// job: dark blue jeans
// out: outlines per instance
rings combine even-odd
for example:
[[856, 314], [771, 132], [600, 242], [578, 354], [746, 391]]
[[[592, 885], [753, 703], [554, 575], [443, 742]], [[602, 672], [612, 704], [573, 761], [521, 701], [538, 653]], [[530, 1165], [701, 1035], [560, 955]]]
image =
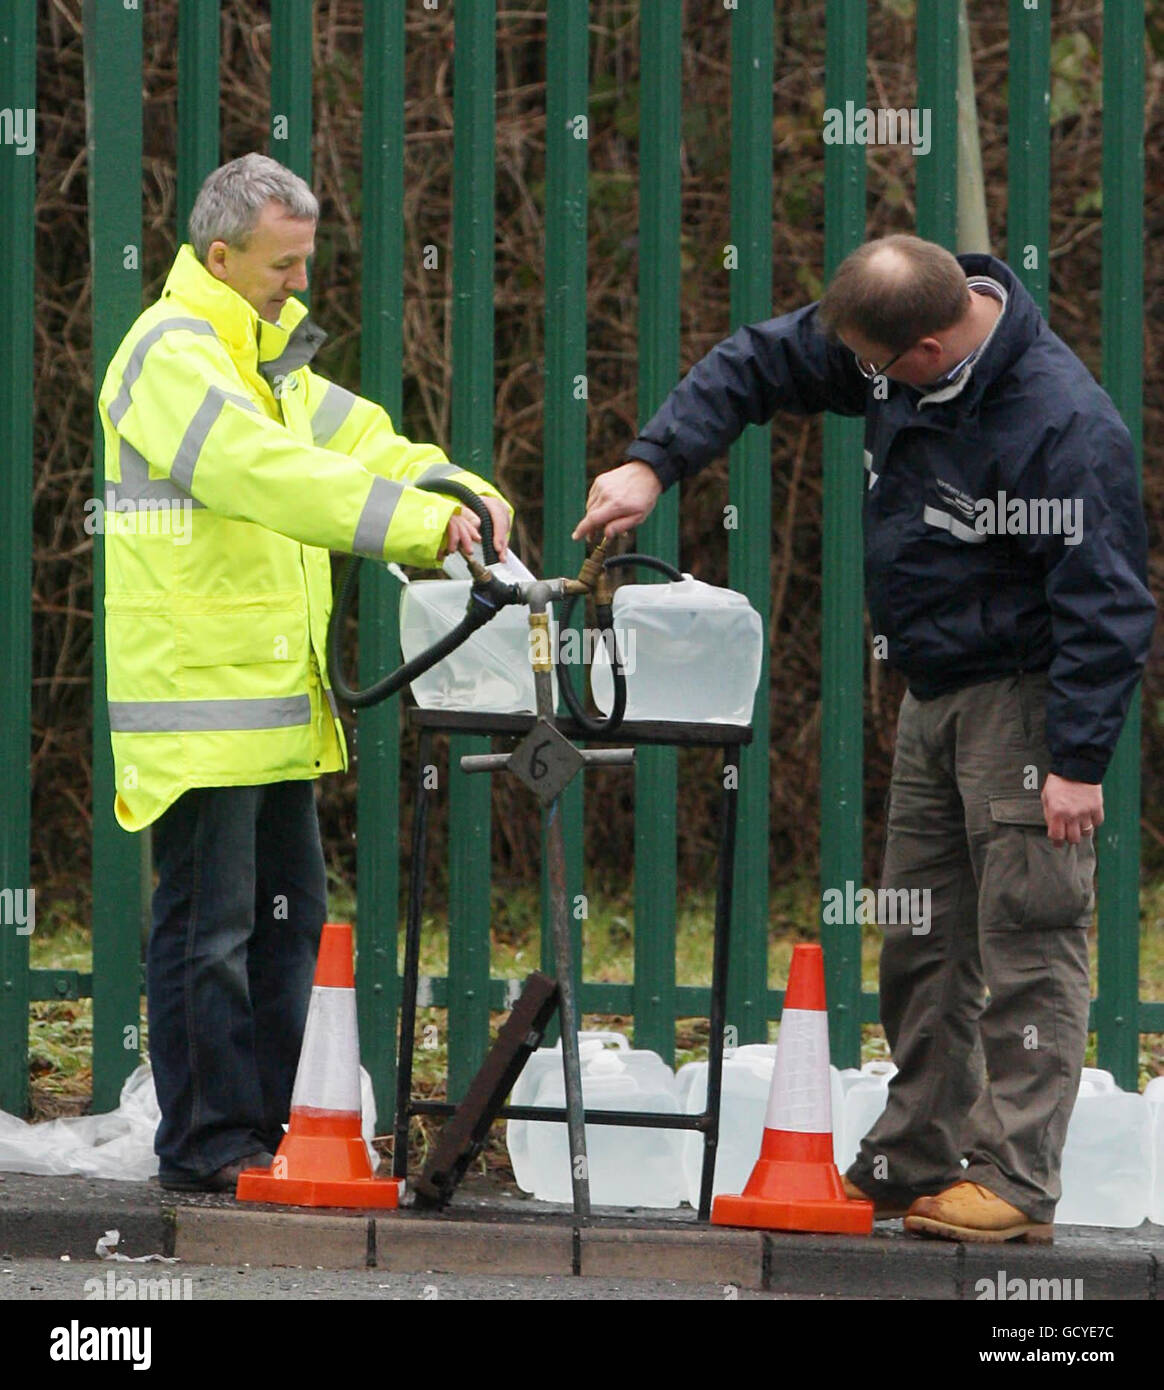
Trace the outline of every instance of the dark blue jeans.
[[312, 781], [290, 781], [257, 786], [200, 788], [185, 793], [154, 824], [154, 859], [160, 877], [152, 899], [152, 927], [147, 954], [149, 1050], [161, 1115], [154, 1143], [162, 1176], [201, 1178], [260, 1148], [275, 1152], [287, 1119], [326, 905], [326, 878]]

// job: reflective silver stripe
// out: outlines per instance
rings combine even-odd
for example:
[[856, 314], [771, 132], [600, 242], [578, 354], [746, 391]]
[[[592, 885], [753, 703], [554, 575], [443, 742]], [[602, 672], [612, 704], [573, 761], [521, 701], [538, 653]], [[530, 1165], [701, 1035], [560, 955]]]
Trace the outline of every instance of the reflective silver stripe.
[[259, 370], [270, 382], [277, 376], [288, 374], [309, 363], [328, 336], [327, 332], [305, 317], [291, 333], [284, 351], [277, 358], [259, 363]]
[[305, 725], [311, 722], [310, 697], [306, 694], [288, 697], [266, 697], [247, 699], [109, 702], [110, 731], [120, 733], [169, 733], [254, 730]]
[[404, 490], [403, 484], [376, 475], [373, 480], [367, 499], [358, 522], [353, 543], [353, 552], [382, 560], [387, 532], [394, 512]]
[[328, 388], [321, 403], [311, 419], [313, 441], [318, 445], [324, 445], [335, 435], [350, 412], [357, 398], [354, 394], [333, 383]]
[[948, 531], [957, 538], [970, 544], [983, 544], [988, 539], [987, 535], [978, 532], [955, 518], [948, 513], [927, 505], [923, 510], [923, 519], [927, 524]]
[[206, 439], [218, 418], [225, 403], [229, 401], [257, 414], [257, 407], [245, 397], [211, 385], [195, 413], [176, 452], [171, 469], [171, 475], [175, 482], [187, 489], [191, 488], [195, 467]]
[[334, 693], [331, 688], [325, 688], [324, 692], [330, 709], [333, 716], [338, 716], [338, 708]]
[[119, 441], [120, 482], [107, 482], [105, 486], [105, 510], [116, 510], [119, 503], [132, 502], [136, 507], [138, 503], [179, 502], [188, 503], [194, 509], [204, 509], [204, 504], [192, 498], [189, 493], [168, 479], [149, 479], [148, 461], [123, 436]]
[[417, 483], [450, 477], [465, 471], [451, 463], [435, 464], [426, 470]]
[[177, 317], [159, 322], [142, 335], [132, 351], [123, 374], [121, 386], [109, 409], [109, 416], [113, 426], [117, 427], [130, 406], [132, 388], [141, 373], [146, 355], [159, 339], [167, 332], [181, 330], [203, 335], [216, 336], [213, 326], [205, 320], [186, 317]]

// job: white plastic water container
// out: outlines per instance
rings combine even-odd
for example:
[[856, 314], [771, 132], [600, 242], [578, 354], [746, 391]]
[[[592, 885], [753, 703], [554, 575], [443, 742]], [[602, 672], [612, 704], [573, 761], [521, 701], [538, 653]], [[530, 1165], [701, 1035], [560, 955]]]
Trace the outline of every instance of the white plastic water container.
[[1144, 1098], [1149, 1114], [1152, 1151], [1152, 1184], [1150, 1189], [1147, 1220], [1164, 1227], [1164, 1076], [1158, 1076], [1149, 1082], [1144, 1092]]
[[[681, 582], [621, 585], [614, 593], [613, 617], [616, 639], [626, 674], [626, 719], [751, 725], [763, 650], [762, 620], [743, 594], [703, 583], [686, 574]], [[596, 705], [605, 715], [613, 704], [613, 679], [604, 646], [596, 644], [591, 686]]]
[[[410, 683], [417, 704], [422, 708], [497, 713], [536, 713], [536, 691], [530, 659], [529, 608], [523, 605], [509, 605], [469, 637], [462, 645]], [[396, 566], [391, 569], [404, 583], [400, 604], [400, 642], [405, 661], [418, 656], [453, 629], [465, 615], [472, 583], [463, 556], [449, 556], [444, 564], [452, 579], [409, 581]], [[508, 560], [489, 566], [498, 578], [510, 584], [534, 578], [511, 551]], [[554, 676], [553, 683], [555, 706], [558, 686]], [[556, 629], [551, 617], [551, 640]]]
[[[719, 1138], [712, 1191], [713, 1195], [742, 1192], [759, 1157], [778, 1044], [748, 1044], [736, 1049], [723, 1060]], [[698, 1207], [704, 1147], [703, 1135], [695, 1131], [682, 1132], [680, 1143], [684, 1198], [692, 1207]], [[683, 1066], [676, 1077], [683, 1111], [692, 1114], [701, 1113], [706, 1106], [708, 1061], [696, 1061]], [[838, 1119], [841, 1113], [841, 1073], [830, 1065], [830, 1097], [833, 1116], [834, 1156], [843, 1140]]]
[[[680, 1205], [679, 1131], [591, 1124], [585, 1127], [591, 1201], [596, 1205], [666, 1208]], [[587, 1108], [679, 1114], [675, 1077], [656, 1054], [624, 1052], [584, 1042], [582, 1061], [583, 1102]], [[527, 1133], [529, 1177], [535, 1199], [560, 1203], [573, 1201], [567, 1126], [560, 1122], [530, 1122]], [[564, 1080], [560, 1067], [544, 1070], [531, 1104], [560, 1108], [565, 1106]]]
[[856, 1158], [862, 1140], [880, 1117], [887, 1103], [889, 1082], [898, 1070], [891, 1061], [878, 1059], [867, 1062], [859, 1069], [846, 1069], [841, 1075], [843, 1094], [843, 1117], [840, 1128], [844, 1136], [836, 1163], [842, 1172], [848, 1169]]
[[1152, 1140], [1150, 1107], [1144, 1095], [1120, 1090], [1109, 1073], [1085, 1067], [1067, 1133], [1061, 1168], [1062, 1196], [1055, 1213], [1056, 1223], [1114, 1227], [1136, 1227], [1147, 1217], [1152, 1183]]
[[[549, 1072], [555, 1070], [561, 1076], [563, 1064], [560, 1039], [553, 1047], [538, 1049], [528, 1058], [508, 1099], [508, 1105], [532, 1105], [542, 1080]], [[536, 1122], [509, 1119], [506, 1123], [506, 1143], [516, 1183], [523, 1191], [534, 1192], [534, 1183], [529, 1161], [529, 1130]], [[633, 1054], [626, 1036], [618, 1032], [603, 1030], [582, 1030], [577, 1034], [580, 1052], [589, 1055], [595, 1048], [614, 1047], [626, 1059], [636, 1066], [643, 1066], [645, 1059], [650, 1059], [660, 1067], [664, 1066], [661, 1058], [653, 1052], [641, 1051]]]

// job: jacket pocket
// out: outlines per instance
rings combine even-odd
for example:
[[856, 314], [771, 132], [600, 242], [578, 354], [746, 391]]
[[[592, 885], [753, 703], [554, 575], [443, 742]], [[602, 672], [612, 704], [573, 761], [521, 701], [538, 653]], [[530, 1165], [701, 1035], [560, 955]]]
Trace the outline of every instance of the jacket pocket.
[[1022, 928], [1037, 929], [1088, 925], [1094, 905], [1093, 881], [1095, 861], [1094, 844], [1090, 837], [1076, 845], [1056, 845], [1047, 836], [1041, 800], [1037, 795], [990, 797], [991, 826], [979, 892], [979, 920], [985, 928], [999, 930]]
[[181, 615], [175, 619], [176, 656], [179, 666], [185, 668], [231, 667], [267, 663], [302, 665], [306, 659], [306, 617], [301, 609], [274, 610], [264, 609], [236, 611]]

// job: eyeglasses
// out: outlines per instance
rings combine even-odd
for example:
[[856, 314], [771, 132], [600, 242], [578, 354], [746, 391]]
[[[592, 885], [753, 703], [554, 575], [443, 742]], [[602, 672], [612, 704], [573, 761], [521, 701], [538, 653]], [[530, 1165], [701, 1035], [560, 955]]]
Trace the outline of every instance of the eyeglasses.
[[883, 376], [894, 364], [912, 348], [913, 344], [897, 353], [880, 367], [876, 366], [865, 359], [854, 353], [854, 358], [859, 371], [868, 380], [874, 380], [879, 376]]

